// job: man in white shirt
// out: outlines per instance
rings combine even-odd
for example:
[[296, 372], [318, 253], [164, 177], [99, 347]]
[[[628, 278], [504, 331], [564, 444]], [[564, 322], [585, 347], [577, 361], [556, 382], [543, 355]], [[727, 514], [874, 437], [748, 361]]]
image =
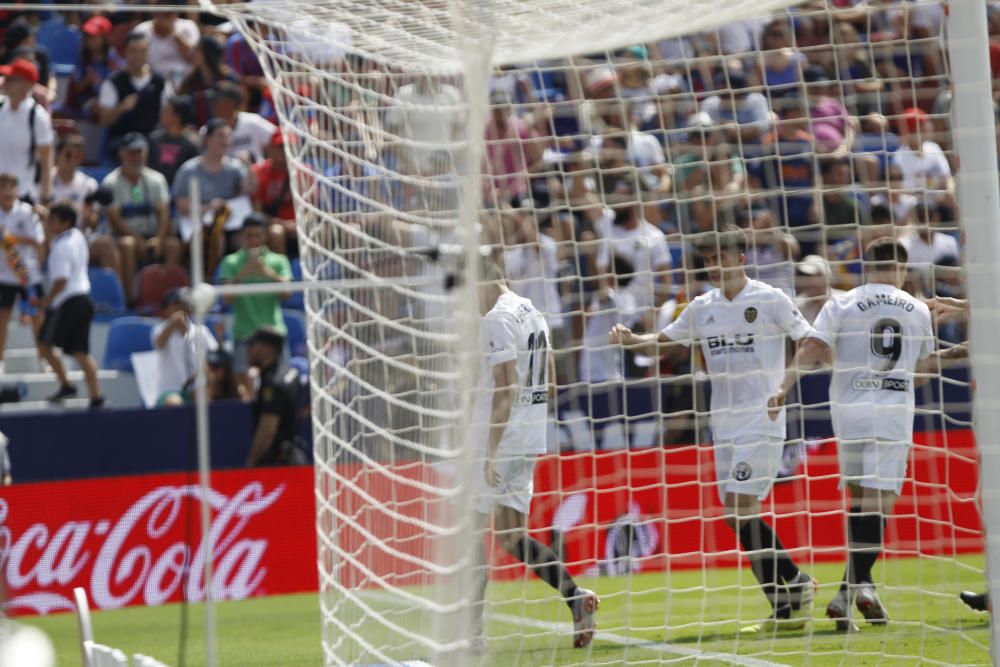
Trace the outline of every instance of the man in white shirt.
[[439, 175], [455, 172], [453, 163], [454, 153], [449, 144], [461, 138], [463, 116], [462, 111], [463, 105], [461, 93], [454, 86], [442, 83], [431, 76], [422, 75], [413, 83], [402, 86], [394, 97], [394, 102], [386, 112], [385, 122], [388, 129], [406, 141], [399, 146], [400, 155], [403, 159], [402, 170], [406, 173], [425, 175]]
[[197, 324], [191, 319], [189, 307], [184, 303], [180, 290], [172, 290], [163, 298], [164, 320], [155, 326], [151, 333], [151, 340], [154, 348], [157, 352], [158, 406], [177, 406], [189, 402], [192, 397], [191, 386], [196, 374], [200, 347], [207, 353], [218, 349], [218, 343], [207, 326]]
[[473, 417], [473, 446], [479, 448], [478, 460], [484, 463], [471, 482], [478, 525], [482, 540], [476, 553], [475, 571], [477, 576], [474, 607], [479, 615], [474, 618], [471, 636], [473, 652], [482, 653], [486, 648], [481, 616], [489, 574], [485, 549], [487, 531], [492, 518], [500, 547], [525, 565], [560, 594], [572, 612], [574, 620], [574, 646], [580, 648], [589, 645], [595, 633], [594, 616], [600, 601], [593, 591], [578, 587], [553, 550], [527, 533], [527, 518], [532, 498], [534, 469], [537, 455], [545, 453], [548, 422], [548, 401], [555, 396], [555, 374], [548, 327], [544, 318], [527, 299], [518, 296], [509, 289], [495, 264], [485, 260], [481, 264], [478, 290], [480, 309], [484, 316], [480, 328], [480, 365]]
[[665, 234], [641, 217], [642, 208], [637, 199], [634, 185], [628, 181], [622, 181], [617, 185], [611, 207], [606, 209], [594, 222], [595, 233], [602, 241], [598, 248], [596, 260], [597, 271], [606, 283], [616, 254], [623, 257], [634, 267], [635, 274], [627, 289], [634, 298], [637, 308], [650, 308], [663, 301], [669, 294], [669, 273], [672, 262]]
[[45, 239], [44, 229], [32, 206], [18, 199], [19, 186], [17, 178], [11, 174], [0, 173], [0, 331], [0, 373], [3, 368], [3, 357], [8, 329], [14, 303], [20, 298], [32, 307], [43, 294], [38, 250], [43, 247]]
[[796, 381], [799, 369], [810, 369], [821, 363], [834, 365], [830, 393], [834, 433], [838, 441], [842, 484], [848, 486], [851, 502], [847, 533], [849, 558], [840, 590], [827, 609], [827, 616], [834, 619], [840, 631], [855, 629], [851, 619], [852, 602], [871, 624], [885, 624], [890, 617], [876, 594], [871, 571], [883, 548], [885, 523], [903, 487], [913, 434], [914, 386], [922, 380], [914, 375], [935, 368], [932, 356], [935, 344], [929, 307], [901, 289], [906, 279], [907, 252], [897, 240], [885, 236], [870, 243], [864, 253], [866, 283], [826, 302], [780, 387], [768, 403], [776, 409], [784, 404], [786, 395]]
[[94, 309], [90, 294], [90, 283], [88, 275], [89, 252], [84, 234], [76, 227], [76, 211], [70, 203], [57, 203], [50, 209], [47, 225], [51, 243], [47, 264], [49, 289], [39, 306], [46, 314], [39, 335], [39, 352], [57, 376], [60, 387], [48, 400], [55, 402], [77, 395], [77, 388], [69, 383], [62, 360], [53, 350], [57, 347], [74, 358], [84, 374], [88, 388], [91, 408], [99, 408], [106, 402], [101, 394], [97, 375], [98, 365], [89, 351], [90, 326], [93, 318]]
[[233, 81], [223, 81], [218, 84], [212, 92], [212, 111], [214, 117], [226, 120], [232, 130], [231, 140], [228, 155], [252, 163], [262, 161], [276, 129], [275, 125], [258, 114], [240, 111], [243, 95], [241, 87]]
[[17, 59], [8, 65], [0, 68], [0, 74], [4, 75], [3, 94], [0, 98], [0, 173], [8, 173], [16, 176], [20, 188], [19, 195], [28, 197], [37, 202], [48, 203], [51, 197], [50, 180], [53, 158], [52, 149], [54, 134], [50, 116], [31, 96], [32, 87], [38, 82], [38, 71], [35, 65], [27, 60]]
[[748, 634], [801, 628], [810, 622], [816, 581], [797, 567], [770, 526], [761, 518], [761, 501], [768, 495], [780, 465], [786, 430], [785, 409], [770, 411], [766, 400], [779, 388], [785, 373], [786, 336], [798, 341], [813, 332], [790, 298], [780, 290], [747, 277], [744, 266], [747, 243], [743, 230], [731, 225], [704, 242], [699, 249], [714, 289], [695, 298], [668, 327], [658, 333], [636, 335], [621, 323], [610, 331], [610, 341], [640, 350], [645, 349], [660, 357], [671, 345], [701, 344], [712, 387], [710, 419], [719, 495], [726, 508], [725, 520], [750, 556], [751, 568], [774, 612], [765, 622], [744, 629]]
[[933, 130], [926, 113], [921, 109], [914, 107], [904, 111], [902, 144], [892, 156], [892, 165], [899, 167], [902, 173], [904, 188], [911, 192], [925, 192], [933, 198], [935, 202], [951, 205], [955, 189], [955, 184], [948, 161], [941, 148], [936, 142], [930, 140]]
[[[157, 12], [152, 19], [136, 26], [135, 31], [146, 36], [149, 41], [150, 62], [153, 71], [168, 80], [177, 83], [191, 70], [196, 46], [200, 38], [199, 26], [192, 20], [179, 18], [176, 12]], [[173, 4], [170, 0], [160, 4]]]

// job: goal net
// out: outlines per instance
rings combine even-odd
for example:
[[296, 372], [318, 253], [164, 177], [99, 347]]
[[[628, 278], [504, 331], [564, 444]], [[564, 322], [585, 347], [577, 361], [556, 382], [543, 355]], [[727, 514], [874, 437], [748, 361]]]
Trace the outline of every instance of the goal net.
[[[961, 603], [960, 590], [986, 590], [969, 369], [956, 366], [916, 390], [914, 445], [871, 579], [892, 621], [872, 626], [856, 611], [859, 633], [838, 634], [822, 612], [838, 592], [847, 554], [848, 514], [831, 424], [828, 372], [802, 376], [789, 396], [782, 456], [760, 510], [800, 569], [819, 580], [813, 622], [800, 631], [748, 635], [740, 630], [772, 613], [737, 536], [725, 523], [716, 466], [720, 393], [736, 391], [741, 370], [708, 374], [711, 364], [698, 344], [653, 358], [610, 344], [607, 332], [619, 321], [637, 332], [661, 331], [711, 286], [696, 244], [730, 224], [746, 230], [746, 274], [790, 297], [811, 323], [831, 296], [861, 284], [863, 246], [881, 235], [898, 237], [909, 252], [906, 290], [917, 298], [964, 297], [962, 228], [956, 189], [946, 5], [939, 1], [637, 0], [628, 2], [282, 0], [218, 5], [262, 61], [292, 172], [304, 280], [324, 281], [306, 294], [313, 407], [320, 598], [326, 664], [475, 664], [467, 653], [481, 611], [490, 648], [483, 664], [983, 664], [989, 660], [989, 624]], [[483, 253], [497, 261], [512, 288], [544, 314], [551, 332], [558, 390], [551, 406], [546, 455], [535, 464], [529, 533], [558, 556], [578, 583], [600, 595], [599, 632], [589, 648], [573, 651], [572, 619], [559, 594], [477, 528], [471, 497], [484, 443], [470, 442], [470, 421], [481, 357], [475, 266]], [[714, 344], [739, 348], [770, 314], [750, 306]], [[968, 339], [962, 313], [934, 320], [935, 345], [942, 349]], [[489, 543], [487, 602], [475, 605], [475, 544]], [[896, 358], [892, 335], [872, 345], [877, 357]]]

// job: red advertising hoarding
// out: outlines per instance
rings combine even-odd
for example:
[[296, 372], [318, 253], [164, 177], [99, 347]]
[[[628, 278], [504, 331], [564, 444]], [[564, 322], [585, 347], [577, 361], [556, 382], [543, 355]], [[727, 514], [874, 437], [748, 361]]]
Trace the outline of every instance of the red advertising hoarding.
[[[0, 563], [11, 613], [40, 614], [71, 610], [72, 588], [83, 586], [97, 609], [203, 599], [205, 587], [201, 574], [198, 490], [194, 475], [170, 474], [17, 485], [0, 490]], [[739, 553], [735, 538], [722, 522], [709, 446], [544, 456], [537, 466], [531, 528], [544, 542], [560, 541], [572, 571], [604, 574], [736, 564]], [[316, 590], [317, 583], [316, 505], [312, 467], [224, 471], [213, 474], [214, 589], [218, 600]], [[426, 465], [412, 463], [393, 467], [390, 475], [356, 465], [342, 467], [339, 546], [345, 553], [337, 569], [342, 584], [367, 587], [376, 578], [389, 578], [397, 586], [427, 581], [417, 559], [430, 550], [420, 523], [441, 503], [406, 481], [433, 482], [436, 472]], [[925, 554], [946, 556], [982, 550], [982, 536], [976, 494], [978, 479], [977, 456], [970, 432], [920, 434], [912, 459], [911, 474], [890, 523], [887, 541], [890, 556]], [[828, 441], [810, 446], [805, 477], [777, 484], [765, 507], [775, 512], [779, 535], [802, 562], [843, 559], [845, 504], [838, 483], [835, 447]], [[524, 571], [503, 554], [496, 554], [497, 577], [520, 576]]]

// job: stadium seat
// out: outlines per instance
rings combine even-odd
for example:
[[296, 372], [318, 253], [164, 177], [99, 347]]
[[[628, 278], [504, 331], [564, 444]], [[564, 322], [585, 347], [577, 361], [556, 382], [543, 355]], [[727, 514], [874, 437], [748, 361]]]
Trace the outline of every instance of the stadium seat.
[[[304, 311], [304, 293], [300, 291], [296, 291], [283, 300], [282, 307], [300, 311]], [[291, 266], [292, 280], [297, 282], [302, 280], [302, 274], [301, 261], [298, 257], [290, 261]]]
[[187, 272], [180, 266], [172, 265], [154, 264], [144, 268], [139, 272], [137, 296], [135, 307], [136, 311], [144, 315], [155, 315], [160, 313], [164, 296], [171, 290], [189, 286], [190, 282]]
[[94, 303], [94, 320], [98, 322], [108, 322], [124, 315], [126, 311], [125, 295], [122, 284], [117, 274], [112, 269], [97, 267], [89, 268], [88, 274], [91, 285], [91, 297]]
[[152, 318], [133, 316], [125, 316], [112, 321], [108, 336], [102, 367], [106, 369], [133, 372], [131, 357], [133, 353], [152, 350], [151, 331], [158, 321]]
[[304, 315], [300, 312], [288, 309], [282, 309], [282, 312], [285, 324], [288, 330], [287, 343], [290, 356], [294, 357], [298, 356], [303, 357], [307, 356], [307, 347], [306, 324]]
[[54, 18], [41, 24], [36, 35], [37, 43], [47, 49], [49, 56], [53, 73], [61, 77], [67, 77], [71, 75], [78, 64], [82, 41], [82, 35], [79, 29], [74, 26], [66, 25], [61, 18]]

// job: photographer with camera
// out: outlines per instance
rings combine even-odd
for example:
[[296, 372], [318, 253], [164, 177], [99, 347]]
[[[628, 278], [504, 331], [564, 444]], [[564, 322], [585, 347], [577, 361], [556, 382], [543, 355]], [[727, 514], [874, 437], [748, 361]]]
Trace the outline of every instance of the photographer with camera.
[[[242, 227], [242, 249], [223, 258], [220, 267], [220, 278], [224, 284], [272, 282], [287, 282], [291, 280], [290, 262], [286, 256], [272, 251], [266, 246], [269, 218], [265, 213], [256, 212], [246, 217]], [[248, 401], [252, 396], [247, 349], [250, 336], [262, 327], [269, 327], [287, 337], [287, 330], [282, 316], [280, 302], [286, 295], [273, 293], [225, 298], [225, 302], [232, 305], [234, 350], [233, 359], [233, 369], [240, 396]]]

